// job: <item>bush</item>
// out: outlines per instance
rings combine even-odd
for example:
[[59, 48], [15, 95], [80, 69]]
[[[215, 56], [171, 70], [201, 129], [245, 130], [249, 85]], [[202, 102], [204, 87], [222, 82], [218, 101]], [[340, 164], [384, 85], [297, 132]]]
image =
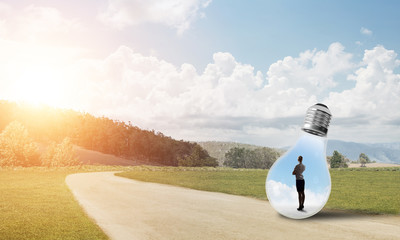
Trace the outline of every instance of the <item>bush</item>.
[[46, 152], [42, 155], [41, 160], [41, 161], [44, 166], [55, 167], [72, 166], [76, 165], [80, 165], [81, 163], [77, 157], [72, 144], [69, 138], [65, 138], [60, 144], [52, 143], [48, 148]]
[[40, 160], [37, 146], [29, 136], [28, 132], [24, 126], [20, 123], [16, 121], [9, 123], [0, 135], [0, 166], [29, 166], [40, 165]]

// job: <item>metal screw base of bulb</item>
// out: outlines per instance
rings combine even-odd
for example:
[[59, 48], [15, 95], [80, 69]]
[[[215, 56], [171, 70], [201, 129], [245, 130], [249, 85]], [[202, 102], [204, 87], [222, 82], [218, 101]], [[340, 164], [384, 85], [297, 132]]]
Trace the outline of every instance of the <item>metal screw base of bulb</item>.
[[304, 131], [314, 135], [321, 136], [326, 136], [327, 134], [330, 121], [332, 115], [331, 114], [327, 106], [323, 104], [319, 103], [308, 108], [302, 129]]

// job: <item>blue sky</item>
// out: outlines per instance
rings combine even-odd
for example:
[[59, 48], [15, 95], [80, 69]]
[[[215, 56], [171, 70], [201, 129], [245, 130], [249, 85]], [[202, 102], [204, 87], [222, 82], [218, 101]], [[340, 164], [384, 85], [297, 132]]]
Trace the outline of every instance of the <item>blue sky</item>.
[[325, 154], [324, 152], [326, 143], [323, 138], [318, 137], [308, 134], [304, 134], [290, 150], [275, 164], [274, 164], [269, 173], [267, 181], [273, 180], [273, 181], [282, 183], [290, 187], [295, 187], [295, 176], [291, 174], [298, 163], [298, 156], [303, 156], [303, 163], [306, 167], [303, 176], [307, 184], [307, 189], [315, 193], [324, 193], [330, 186], [330, 178], [327, 165], [325, 159]]
[[398, 13], [400, 2], [396, 1], [233, 1], [199, 0], [100, 0], [78, 1], [0, 1], [0, 65], [0, 98], [73, 109], [127, 121], [146, 129], [154, 129], [174, 138], [197, 141], [213, 140], [242, 142], [275, 147], [293, 145], [299, 135], [304, 115], [308, 107], [319, 101], [327, 104], [333, 115], [328, 137], [345, 141], [366, 142], [400, 142], [400, 82], [399, 67], [400, 17]]
[[[340, 42], [345, 46], [346, 50], [353, 53], [355, 58], [361, 59], [364, 50], [380, 44], [399, 53], [400, 32], [396, 31], [400, 24], [398, 13], [400, 6], [399, 1], [228, 1], [212, 1], [207, 8], [200, 10], [205, 14], [204, 18], [197, 19], [186, 32], [181, 35], [164, 27], [150, 23], [143, 26], [136, 26], [129, 30], [142, 35], [146, 40], [127, 34], [124, 43], [135, 48], [142, 47], [144, 54], [151, 49], [157, 50], [162, 58], [177, 65], [188, 62], [194, 64], [201, 72], [210, 61], [214, 52], [231, 52], [239, 62], [250, 64], [257, 70], [266, 71], [270, 64], [287, 56], [292, 56], [308, 49], [326, 49], [332, 42]], [[363, 27], [373, 32], [369, 35], [360, 33]], [[170, 48], [164, 48], [167, 44]]]

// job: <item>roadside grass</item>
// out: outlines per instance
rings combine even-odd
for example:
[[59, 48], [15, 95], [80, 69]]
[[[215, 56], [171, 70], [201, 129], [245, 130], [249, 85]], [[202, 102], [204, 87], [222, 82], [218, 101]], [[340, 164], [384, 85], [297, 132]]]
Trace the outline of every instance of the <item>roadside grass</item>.
[[106, 171], [127, 170], [130, 168], [101, 167], [100, 166], [81, 167], [53, 168], [33, 167], [35, 168], [0, 168], [0, 239], [105, 239], [109, 239], [103, 232], [84, 212], [65, 183], [65, 179], [67, 175], [80, 172], [97, 171]]
[[118, 173], [115, 175], [142, 181], [160, 183], [173, 185], [200, 190], [210, 191], [258, 198], [266, 200], [267, 198], [265, 194], [265, 181], [268, 171], [255, 169], [243, 169], [221, 168], [204, 167], [200, 168], [196, 167], [191, 168], [185, 167], [154, 167], [148, 166], [140, 167], [133, 167], [133, 171]]
[[359, 212], [377, 214], [400, 214], [400, 167], [395, 167], [389, 168], [385, 167], [385, 168], [339, 169], [330, 170], [332, 183], [332, 190], [330, 198], [327, 204], [327, 207], [335, 209], [353, 210]]
[[[330, 170], [332, 182], [332, 189], [330, 197], [325, 207], [327, 209], [337, 209], [372, 214], [400, 214], [400, 167], [393, 167], [389, 168], [369, 168], [347, 169], [334, 169]], [[127, 172], [118, 173], [115, 175], [143, 181], [167, 184], [201, 190], [219, 192], [250, 197], [267, 200], [265, 192], [265, 181], [269, 170], [247, 169], [217, 168], [198, 168], [164, 167], [138, 166]]]
[[[70, 174], [82, 172], [115, 171], [125, 171], [117, 175], [145, 181], [176, 185], [189, 188], [246, 196], [266, 200], [265, 189], [265, 181], [268, 171], [251, 169], [210, 168], [153, 167], [149, 166], [131, 167], [91, 166], [83, 166], [79, 167], [51, 168], [40, 167], [24, 168], [0, 168], [0, 239], [108, 239], [101, 229], [84, 212], [65, 183], [65, 177]], [[332, 185], [332, 191], [326, 208], [347, 210], [366, 213], [379, 214], [400, 214], [400, 168], [368, 168], [362, 169], [331, 169]]]

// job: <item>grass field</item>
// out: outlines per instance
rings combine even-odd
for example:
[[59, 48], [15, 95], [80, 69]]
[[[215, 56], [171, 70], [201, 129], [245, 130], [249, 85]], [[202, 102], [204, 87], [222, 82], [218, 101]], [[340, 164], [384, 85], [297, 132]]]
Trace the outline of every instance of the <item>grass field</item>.
[[[105, 239], [109, 239], [96, 224], [90, 219], [87, 216], [72, 195], [65, 182], [65, 177], [69, 174], [80, 172], [93, 171], [118, 170], [118, 168], [108, 167], [86, 167], [82, 168], [58, 168], [60, 169], [34, 168], [0, 169], [0, 239]], [[123, 168], [126, 170], [130, 168]]]
[[[266, 200], [265, 189], [264, 189], [267, 170], [216, 168], [185, 168], [163, 167], [113, 167], [92, 166], [77, 168], [0, 168], [0, 239], [108, 239], [102, 231], [82, 210], [65, 183], [65, 177], [69, 174], [80, 172], [99, 171], [126, 171], [118, 175], [145, 181], [164, 183], [208, 191], [213, 191], [258, 198]], [[353, 169], [331, 170], [332, 184], [332, 192], [326, 207], [333, 209], [341, 209], [369, 213], [400, 214], [400, 168], [382, 168], [376, 169], [368, 168], [366, 169]]]
[[351, 210], [368, 213], [373, 213], [400, 214], [400, 167], [396, 167], [392, 168], [342, 169], [338, 169], [330, 170], [332, 181], [332, 190], [330, 198], [327, 204], [327, 207], [331, 208]]
[[[337, 209], [374, 214], [400, 214], [400, 168], [395, 168], [337, 169], [331, 170], [332, 188], [331, 194], [328, 202], [325, 207], [329, 209]], [[154, 182], [174, 185], [201, 190], [220, 192], [231, 194], [246, 196], [267, 200], [265, 192], [265, 181], [268, 170], [243, 169], [215, 168], [184, 168], [162, 167], [135, 167], [132, 171], [120, 173], [116, 175], [143, 181]]]

